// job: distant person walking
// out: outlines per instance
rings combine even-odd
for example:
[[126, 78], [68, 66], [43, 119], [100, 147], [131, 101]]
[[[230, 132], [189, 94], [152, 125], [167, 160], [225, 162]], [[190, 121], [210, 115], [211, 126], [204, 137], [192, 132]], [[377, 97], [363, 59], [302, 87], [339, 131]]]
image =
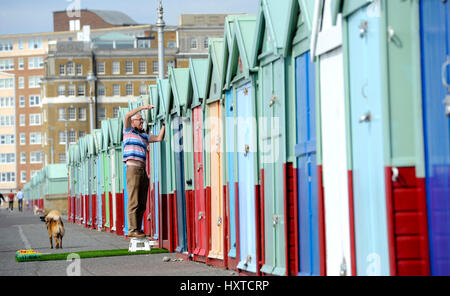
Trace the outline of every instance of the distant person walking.
[[149, 182], [148, 176], [146, 170], [146, 159], [148, 144], [154, 142], [160, 142], [164, 139], [165, 125], [162, 126], [158, 136], [148, 135], [143, 128], [144, 120], [139, 112], [145, 110], [150, 110], [155, 107], [151, 105], [145, 105], [132, 110], [125, 115], [123, 137], [123, 162], [126, 163], [126, 177], [128, 197], [127, 208], [128, 225], [129, 229], [128, 237], [145, 237], [145, 235], [141, 230], [143, 215], [146, 209], [147, 197]]
[[13, 211], [14, 205], [14, 194], [12, 193], [12, 189], [8, 195], [9, 203], [9, 210], [12, 211]]
[[20, 212], [24, 211], [23, 210], [23, 197], [24, 195], [21, 189], [19, 187], [19, 190], [16, 196], [17, 196], [19, 211]]

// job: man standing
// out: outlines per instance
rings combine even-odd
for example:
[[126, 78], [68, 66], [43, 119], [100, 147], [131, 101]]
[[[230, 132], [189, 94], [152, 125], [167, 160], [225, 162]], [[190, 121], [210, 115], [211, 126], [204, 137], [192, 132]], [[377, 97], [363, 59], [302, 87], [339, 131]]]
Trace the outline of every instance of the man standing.
[[147, 148], [149, 143], [160, 142], [164, 139], [165, 127], [164, 122], [158, 136], [150, 135], [146, 134], [143, 128], [144, 120], [139, 112], [143, 110], [150, 110], [156, 107], [149, 105], [144, 105], [129, 112], [125, 115], [123, 137], [123, 160], [126, 164], [126, 177], [128, 197], [127, 208], [128, 225], [129, 229], [128, 237], [145, 237], [145, 235], [141, 230], [143, 215], [146, 209], [147, 197], [149, 182], [148, 176], [146, 170], [146, 162]]
[[9, 210], [12, 211], [13, 211], [14, 195], [12, 192], [12, 189], [8, 195], [9, 203]]
[[23, 193], [20, 187], [19, 190], [16, 196], [17, 196], [19, 211], [20, 212], [24, 211], [23, 210]]

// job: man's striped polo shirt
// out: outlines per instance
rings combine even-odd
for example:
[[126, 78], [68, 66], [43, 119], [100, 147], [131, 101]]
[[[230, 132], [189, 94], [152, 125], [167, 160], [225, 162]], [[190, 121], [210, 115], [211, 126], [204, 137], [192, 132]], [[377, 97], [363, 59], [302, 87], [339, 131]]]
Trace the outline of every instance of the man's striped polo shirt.
[[123, 158], [123, 163], [130, 159], [140, 161], [146, 163], [146, 155], [147, 147], [149, 143], [149, 136], [145, 133], [140, 133], [136, 130], [131, 127], [128, 129], [123, 129], [123, 151], [124, 149]]

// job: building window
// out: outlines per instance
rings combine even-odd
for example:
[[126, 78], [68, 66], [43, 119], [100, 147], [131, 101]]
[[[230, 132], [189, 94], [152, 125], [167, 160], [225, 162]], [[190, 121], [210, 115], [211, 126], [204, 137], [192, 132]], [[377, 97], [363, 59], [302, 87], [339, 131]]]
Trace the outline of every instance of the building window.
[[25, 126], [26, 124], [26, 118], [25, 114], [20, 114], [19, 117], [19, 122], [20, 126]]
[[18, 61], [18, 69], [20, 70], [24, 70], [24, 58], [19, 58]]
[[26, 137], [25, 133], [20, 133], [20, 145], [26, 145]]
[[28, 49], [43, 49], [43, 40], [41, 39], [29, 39], [28, 42]]
[[28, 134], [30, 135], [30, 145], [41, 144], [42, 144], [42, 134], [38, 132], [36, 132]]
[[58, 136], [59, 145], [60, 144], [66, 144], [66, 132], [64, 131], [59, 131]]
[[19, 99], [19, 107], [25, 107], [26, 102], [25, 101], [25, 96], [20, 96]]
[[176, 42], [170, 41], [167, 43], [168, 48], [176, 48]]
[[72, 84], [68, 86], [68, 89], [67, 96], [75, 96], [75, 85]]
[[132, 74], [133, 72], [133, 62], [131, 61], [126, 61], [126, 73], [128, 74]]
[[18, 40], [18, 48], [19, 50], [23, 50], [24, 48], [24, 44], [23, 40]]
[[113, 84], [113, 96], [120, 96], [120, 85], [118, 84]]
[[77, 87], [77, 96], [84, 96], [85, 94], [85, 85], [83, 84], [79, 84]]
[[26, 183], [27, 181], [26, 177], [27, 173], [26, 175], [27, 172], [25, 171], [21, 171], [20, 174], [21, 175], [20, 180], [21, 183]]
[[15, 182], [15, 172], [1, 172], [0, 175], [0, 183], [6, 183]]
[[98, 62], [97, 65], [97, 73], [100, 74], [105, 74], [105, 63], [103, 62]]
[[79, 31], [80, 29], [80, 20], [78, 19], [74, 20], [70, 20], [69, 22], [69, 25], [70, 31]]
[[30, 152], [30, 163], [42, 163], [42, 157], [43, 159], [42, 155], [43, 155], [42, 151], [33, 151], [35, 152]]
[[73, 121], [77, 120], [76, 119], [76, 108], [72, 107], [69, 107], [68, 110], [68, 120]]
[[86, 136], [86, 132], [84, 131], [79, 131], [79, 138], [81, 138], [85, 136]]
[[64, 64], [60, 64], [59, 67], [59, 75], [65, 75], [65, 70], [66, 66]]
[[67, 64], [67, 74], [70, 75], [74, 75], [74, 63], [70, 61]]
[[26, 156], [26, 152], [21, 152], [20, 155], [20, 163], [22, 164], [26, 164], [27, 161]]
[[2, 41], [4, 42], [0, 42], [0, 52], [5, 51], [12, 51], [13, 49], [13, 42], [11, 41]]
[[65, 85], [59, 85], [58, 88], [58, 96], [65, 96]]
[[25, 83], [24, 77], [19, 77], [18, 80], [18, 88], [20, 89], [24, 89], [24, 85]]
[[150, 40], [142, 39], [140, 40], [138, 40], [138, 48], [150, 48]]
[[106, 119], [106, 109], [104, 108], [98, 108], [98, 110], [97, 108], [98, 112], [97, 116], [99, 120], [103, 120]]
[[1, 71], [10, 70], [14, 70], [14, 59], [3, 59], [1, 60], [0, 61], [0, 69]]
[[60, 153], [59, 156], [59, 163], [65, 163], [66, 161], [66, 154], [64, 153]]
[[175, 66], [175, 61], [174, 60], [171, 60], [167, 61], [167, 69], [170, 67], [174, 68]]
[[133, 85], [129, 83], [127, 84], [126, 85], [126, 96], [132, 96], [133, 94]]
[[29, 105], [30, 107], [35, 106], [40, 106], [40, 96], [38, 95], [33, 95], [29, 96]]
[[141, 84], [140, 87], [140, 95], [146, 95], [147, 93], [147, 86], [145, 84]]
[[28, 69], [42, 69], [43, 67], [43, 57], [29, 57], [28, 60]]
[[76, 67], [76, 75], [81, 76], [82, 74], [82, 64], [77, 64]]
[[190, 38], [190, 48], [193, 49], [197, 49], [197, 39], [195, 38]]
[[145, 61], [139, 61], [139, 73], [142, 74], [146, 74], [147, 72], [147, 62]]
[[0, 108], [14, 108], [14, 98], [12, 97], [0, 97]]
[[15, 139], [14, 135], [0, 135], [0, 145], [11, 145], [15, 143]]
[[112, 74], [120, 74], [120, 62], [116, 61], [113, 61], [112, 64]]
[[58, 108], [58, 121], [64, 121], [66, 118], [66, 113], [65, 108]]
[[29, 88], [38, 88], [40, 87], [40, 83], [42, 78], [42, 76], [29, 76]]
[[113, 110], [113, 118], [118, 118], [119, 112], [119, 108], [118, 107], [114, 107]]
[[209, 44], [209, 39], [210, 38], [206, 37], [205, 36], [204, 41], [203, 47], [206, 49], [208, 48]]
[[14, 123], [15, 117], [13, 116], [0, 116], [0, 126], [14, 126], [15, 122]]
[[97, 96], [105, 96], [105, 85], [101, 84], [99, 84], [97, 88]]
[[0, 89], [13, 89], [14, 87], [14, 82], [12, 78], [8, 78], [6, 79], [0, 79]]
[[153, 73], [158, 73], [158, 61], [153, 61], [152, 64], [152, 69]]
[[68, 133], [69, 139], [69, 143], [72, 144], [76, 143], [76, 131], [69, 131]]
[[35, 114], [29, 114], [29, 122], [30, 126], [42, 125], [41, 124], [41, 114], [39, 113]]
[[78, 110], [79, 114], [78, 114], [80, 122], [81, 121], [86, 121], [87, 109], [85, 108], [79, 108]]
[[3, 164], [15, 163], [15, 154], [13, 153], [0, 153], [0, 163]]

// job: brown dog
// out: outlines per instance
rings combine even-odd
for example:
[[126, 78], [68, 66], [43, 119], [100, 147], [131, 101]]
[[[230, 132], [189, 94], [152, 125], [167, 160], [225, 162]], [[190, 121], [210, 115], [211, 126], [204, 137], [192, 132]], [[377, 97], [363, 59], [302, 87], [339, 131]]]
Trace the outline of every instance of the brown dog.
[[53, 248], [53, 242], [52, 237], [54, 237], [55, 238], [56, 248], [62, 248], [62, 239], [64, 235], [65, 231], [63, 221], [62, 221], [60, 212], [56, 210], [51, 210], [45, 217], [45, 221], [49, 236], [50, 246], [50, 248]]

